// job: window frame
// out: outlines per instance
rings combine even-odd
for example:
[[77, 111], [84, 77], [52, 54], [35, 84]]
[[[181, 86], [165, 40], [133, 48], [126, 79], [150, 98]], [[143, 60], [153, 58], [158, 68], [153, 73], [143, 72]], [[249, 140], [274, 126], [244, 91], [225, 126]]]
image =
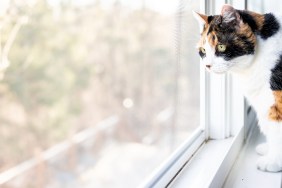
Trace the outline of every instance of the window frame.
[[[257, 123], [256, 118], [256, 114], [248, 104], [240, 90], [239, 84], [235, 82], [230, 74], [220, 75], [210, 74], [206, 72], [204, 66], [200, 66], [200, 126], [188, 140], [187, 140], [157, 169], [154, 172], [140, 187], [175, 187], [181, 187], [178, 182], [190, 183], [196, 187], [218, 187], [222, 186], [243, 145], [251, 130]], [[201, 0], [201, 12], [208, 14], [214, 14], [219, 12], [222, 5], [227, 3], [239, 8], [243, 9], [247, 8], [247, 0], [242, 1], [236, 0], [219, 0], [213, 1], [205, 0]], [[206, 180], [200, 184], [195, 181], [200, 172], [198, 169], [206, 169], [213, 169], [212, 173], [201, 173], [201, 180]], [[211, 163], [203, 167], [204, 162], [216, 160], [215, 163]], [[214, 149], [220, 153], [219, 155], [210, 155]], [[217, 147], [221, 149], [216, 150]]]

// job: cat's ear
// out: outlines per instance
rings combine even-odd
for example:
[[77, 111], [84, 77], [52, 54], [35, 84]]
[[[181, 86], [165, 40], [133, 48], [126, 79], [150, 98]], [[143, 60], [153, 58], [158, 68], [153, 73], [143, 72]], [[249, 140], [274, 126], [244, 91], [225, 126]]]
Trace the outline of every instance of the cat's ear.
[[240, 16], [237, 11], [237, 10], [232, 7], [231, 5], [226, 4], [224, 5], [223, 6], [221, 12], [222, 18], [222, 22], [228, 24], [232, 24], [236, 25], [240, 23]]
[[204, 25], [204, 24], [208, 23], [208, 16], [198, 13], [194, 11], [192, 11], [192, 13], [195, 18], [199, 23], [200, 25]]

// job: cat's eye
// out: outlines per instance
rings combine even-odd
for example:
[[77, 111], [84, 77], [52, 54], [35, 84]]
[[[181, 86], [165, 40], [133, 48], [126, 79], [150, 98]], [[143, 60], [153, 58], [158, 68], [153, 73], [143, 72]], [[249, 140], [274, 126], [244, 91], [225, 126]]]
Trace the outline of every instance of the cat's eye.
[[206, 53], [205, 49], [202, 47], [200, 47], [200, 51], [204, 54]]
[[220, 44], [218, 45], [217, 46], [217, 50], [220, 52], [224, 52], [226, 49], [226, 45]]

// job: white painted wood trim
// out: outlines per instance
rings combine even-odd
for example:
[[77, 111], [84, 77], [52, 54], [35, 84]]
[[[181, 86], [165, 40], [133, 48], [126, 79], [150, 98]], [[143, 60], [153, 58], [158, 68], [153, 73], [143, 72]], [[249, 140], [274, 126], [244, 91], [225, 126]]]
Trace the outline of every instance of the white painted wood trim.
[[172, 188], [182, 188], [186, 187], [199, 188], [221, 188], [261, 187], [282, 188], [282, 172], [278, 173], [270, 173], [257, 170], [256, 165], [256, 161], [259, 157], [255, 152], [255, 146], [259, 143], [263, 142], [264, 138], [259, 131], [256, 121], [253, 121], [251, 132], [246, 141], [244, 141], [244, 128], [242, 128], [236, 137], [222, 140], [211, 140], [201, 147], [197, 153], [183, 169], [169, 186]]
[[200, 147], [204, 142], [205, 138], [205, 135], [203, 131], [199, 128], [194, 132], [192, 136], [191, 136], [166, 160], [162, 163], [162, 165], [153, 172], [150, 177], [146, 178], [148, 179], [144, 181], [145, 182], [138, 187], [140, 188], [162, 188], [167, 186], [174, 178], [186, 163], [194, 154]]
[[[244, 111], [245, 113], [245, 103], [243, 94], [241, 92], [240, 86], [235, 82], [230, 74], [218, 75], [214, 74], [206, 75], [206, 86], [205, 94], [206, 96], [206, 128], [208, 136], [207, 137], [211, 139], [223, 139], [237, 134], [245, 122]], [[229, 0], [222, 0], [210, 1], [206, 0], [206, 14], [218, 14], [221, 10], [222, 5], [226, 3], [231, 4], [237, 8], [244, 9], [246, 3], [245, 1]]]
[[[206, 144], [202, 146], [196, 154], [183, 169], [169, 186], [169, 187], [174, 188], [182, 188], [186, 187], [197, 188], [207, 188], [211, 186], [209, 185], [216, 184], [223, 184], [224, 180], [224, 176], [220, 177], [223, 168], [230, 162], [227, 158], [227, 155], [231, 156], [231, 151], [234, 140], [235, 139], [231, 137], [227, 139], [217, 140], [209, 140]], [[230, 165], [234, 164], [231, 161]], [[217, 179], [214, 178], [217, 177]]]

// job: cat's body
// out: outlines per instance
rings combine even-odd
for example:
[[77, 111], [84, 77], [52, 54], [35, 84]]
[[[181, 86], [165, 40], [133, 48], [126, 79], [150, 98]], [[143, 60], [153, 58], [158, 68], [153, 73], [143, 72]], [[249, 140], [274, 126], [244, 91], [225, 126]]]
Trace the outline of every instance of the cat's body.
[[260, 14], [248, 11], [243, 11], [237, 10], [228, 5], [223, 6], [221, 15], [211, 16], [207, 16], [199, 14], [194, 16], [204, 25], [201, 39], [199, 43], [199, 53], [208, 69], [212, 72], [219, 73], [230, 72], [239, 81], [245, 95], [256, 111], [258, 116], [260, 129], [266, 135], [267, 141], [266, 143], [257, 147], [257, 152], [263, 156], [258, 161], [257, 165], [260, 170], [277, 172], [282, 170], [282, 17], [276, 14]]
[[[282, 121], [276, 121], [269, 119], [270, 107], [275, 104], [275, 97], [271, 88], [271, 84], [272, 70], [280, 63], [281, 59], [280, 55], [282, 54], [282, 28], [280, 28], [278, 32], [273, 36], [268, 39], [264, 40], [259, 36], [257, 36], [257, 47], [254, 59], [251, 66], [243, 71], [238, 70], [236, 71], [231, 71], [235, 79], [239, 81], [245, 95], [250, 103], [254, 108], [256, 110], [260, 128], [263, 133], [267, 136], [267, 142], [270, 142], [270, 144], [258, 146], [257, 151], [260, 155], [264, 155], [259, 160], [257, 165], [259, 169], [272, 172], [281, 171], [282, 167]], [[282, 16], [274, 15], [277, 20], [282, 27]], [[281, 85], [282, 83], [282, 76], [281, 78]]]
[[[271, 70], [276, 66], [280, 58], [280, 53], [282, 56], [282, 27], [281, 28], [277, 33], [265, 40], [258, 36], [257, 35], [257, 40], [256, 51], [253, 58], [250, 66], [241, 70], [230, 70], [235, 79], [239, 81], [245, 95], [249, 101], [256, 110], [259, 115], [268, 114], [269, 108], [273, 105], [275, 100], [274, 98], [273, 91], [271, 88], [271, 78], [272, 74]], [[280, 24], [282, 25], [282, 17], [278, 17], [276, 14], [275, 17], [280, 19]], [[282, 84], [282, 76], [281, 78], [281, 86]]]

